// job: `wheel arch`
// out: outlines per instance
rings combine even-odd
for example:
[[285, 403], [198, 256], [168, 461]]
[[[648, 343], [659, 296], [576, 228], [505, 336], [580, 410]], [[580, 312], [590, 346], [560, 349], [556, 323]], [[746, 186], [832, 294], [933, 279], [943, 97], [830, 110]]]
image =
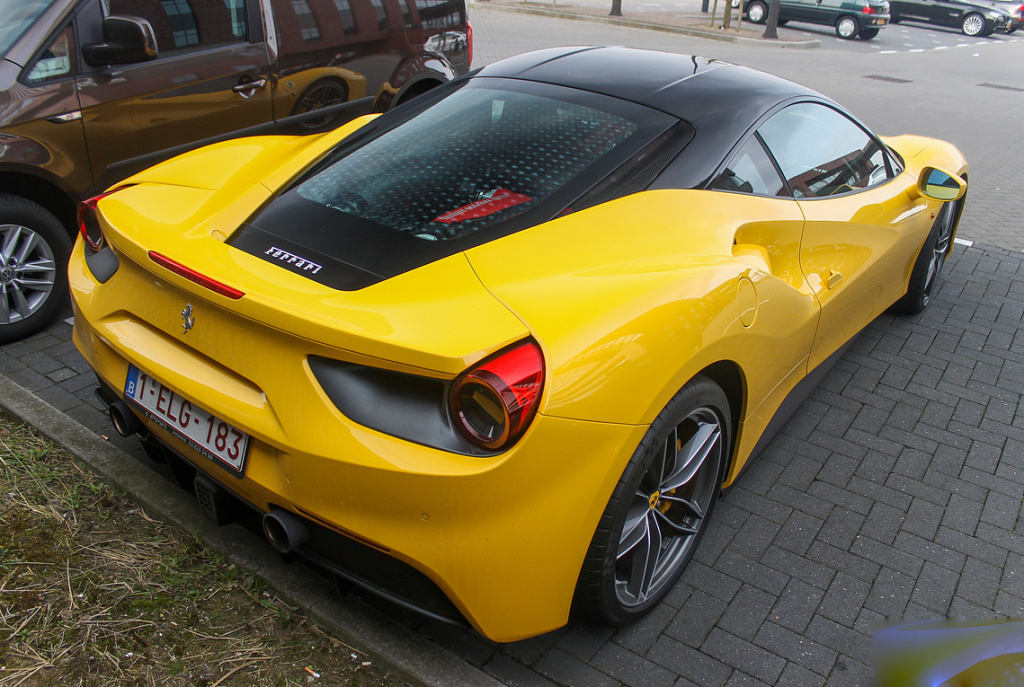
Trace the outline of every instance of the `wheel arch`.
[[705, 367], [697, 374], [708, 378], [716, 384], [724, 393], [728, 401], [732, 432], [729, 438], [731, 443], [728, 452], [728, 456], [723, 466], [723, 474], [729, 474], [737, 458], [736, 453], [738, 445], [737, 438], [737, 429], [742, 418], [746, 396], [745, 379], [742, 370], [738, 364], [731, 360], [721, 360]]
[[76, 227], [77, 200], [58, 185], [39, 176], [5, 169], [0, 171], [0, 187], [6, 193], [24, 198], [34, 202], [53, 213], [62, 224], [67, 228], [69, 235], [73, 235]]

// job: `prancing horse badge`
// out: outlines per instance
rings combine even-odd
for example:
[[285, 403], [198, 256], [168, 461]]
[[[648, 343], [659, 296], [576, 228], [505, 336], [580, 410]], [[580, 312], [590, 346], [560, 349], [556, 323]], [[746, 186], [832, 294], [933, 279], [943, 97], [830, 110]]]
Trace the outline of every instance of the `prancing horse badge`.
[[181, 317], [184, 322], [182, 325], [183, 333], [187, 334], [193, 327], [195, 323], [195, 319], [193, 315], [193, 307], [189, 302], [181, 312]]

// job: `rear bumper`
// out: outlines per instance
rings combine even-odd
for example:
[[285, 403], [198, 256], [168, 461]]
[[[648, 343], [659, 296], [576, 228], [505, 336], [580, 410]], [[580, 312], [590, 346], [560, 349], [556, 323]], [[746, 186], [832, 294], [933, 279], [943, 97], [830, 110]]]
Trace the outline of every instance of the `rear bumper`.
[[[228, 473], [147, 417], [143, 418], [147, 431], [210, 478], [261, 513], [281, 507], [316, 525], [306, 553], [340, 572], [353, 551], [373, 550], [367, 573], [354, 573], [368, 586], [406, 585], [410, 575], [384, 573], [389, 565], [413, 570], [450, 602], [440, 616], [455, 608], [481, 633], [497, 641], [512, 641], [556, 629], [567, 621], [578, 574], [601, 512], [646, 428], [539, 416], [517, 446], [499, 456], [479, 457], [458, 455], [406, 441], [358, 425], [341, 415], [318, 386], [304, 359], [285, 360], [270, 331], [248, 334], [231, 345], [262, 361], [269, 377], [215, 375], [215, 360], [192, 351], [172, 330], [158, 331], [132, 319], [113, 281], [100, 287], [87, 271], [78, 242], [69, 269], [75, 315], [74, 342], [103, 383], [122, 396], [129, 363], [138, 366], [193, 403], [253, 436], [243, 478]], [[433, 613], [446, 604], [428, 603], [406, 589], [389, 589], [387, 593]]]

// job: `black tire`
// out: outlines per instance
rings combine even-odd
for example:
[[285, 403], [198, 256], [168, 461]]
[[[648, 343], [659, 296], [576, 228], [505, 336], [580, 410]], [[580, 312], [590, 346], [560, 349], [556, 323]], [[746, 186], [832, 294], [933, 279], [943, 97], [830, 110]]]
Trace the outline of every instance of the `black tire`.
[[9, 194], [0, 194], [0, 344], [24, 338], [41, 330], [54, 319], [68, 298], [67, 262], [70, 256], [72, 243], [67, 230], [53, 214], [34, 202]]
[[943, 205], [915, 262], [908, 285], [907, 293], [888, 309], [890, 313], [900, 315], [911, 315], [919, 313], [926, 309], [931, 302], [945, 261], [952, 249], [952, 238], [963, 199], [953, 202], [948, 202]]
[[778, 25], [780, 26], [784, 26], [788, 24], [789, 23], [789, 19], [781, 19], [781, 17], [778, 21]]
[[962, 34], [973, 37], [980, 37], [986, 35], [986, 22], [983, 16], [978, 13], [970, 13], [963, 18], [960, 27]]
[[858, 34], [859, 37], [864, 40], [869, 40], [875, 38], [879, 32], [879, 28], [863, 28]]
[[1008, 35], [1011, 35], [1017, 31], [1019, 27], [1015, 27], [1007, 29], [1005, 33]]
[[836, 21], [835, 28], [836, 35], [840, 38], [846, 40], [851, 40], [856, 37], [860, 29], [859, 24], [855, 18], [848, 15], [843, 15]]
[[[304, 114], [316, 110], [341, 104], [348, 101], [348, 86], [343, 80], [332, 78], [324, 78], [313, 83], [303, 92], [292, 109], [292, 115]], [[314, 131], [329, 128], [335, 121], [340, 119], [340, 113], [334, 113], [319, 117], [313, 117], [306, 119], [299, 123], [301, 130]]]
[[754, 0], [747, 5], [747, 13], [749, 21], [758, 24], [763, 24], [766, 22], [768, 13], [768, 6], [761, 0]]
[[685, 385], [655, 419], [629, 462], [610, 499], [591, 542], [577, 586], [576, 609], [597, 621], [614, 626], [629, 624], [649, 612], [668, 593], [692, 557], [702, 537], [718, 497], [731, 443], [732, 431], [728, 400], [720, 388], [707, 377], [698, 376]]

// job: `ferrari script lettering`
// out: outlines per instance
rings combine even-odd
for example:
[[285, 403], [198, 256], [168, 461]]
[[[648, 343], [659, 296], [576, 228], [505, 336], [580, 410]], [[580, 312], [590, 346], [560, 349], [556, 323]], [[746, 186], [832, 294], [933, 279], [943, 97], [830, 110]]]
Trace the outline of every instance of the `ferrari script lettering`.
[[322, 265], [293, 254], [285, 250], [275, 247], [271, 247], [265, 251], [265, 255], [303, 270], [316, 274], [322, 269]]

